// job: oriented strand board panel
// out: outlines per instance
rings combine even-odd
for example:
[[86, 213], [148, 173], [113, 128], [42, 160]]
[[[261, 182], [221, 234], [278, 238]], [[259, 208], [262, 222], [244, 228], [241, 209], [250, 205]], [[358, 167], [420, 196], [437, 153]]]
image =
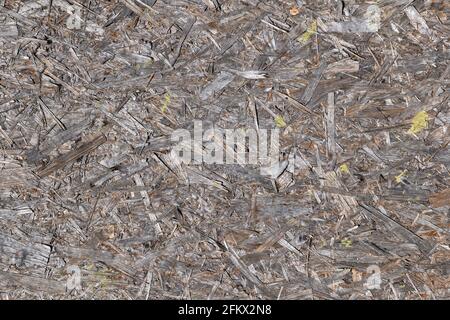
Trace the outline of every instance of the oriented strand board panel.
[[449, 99], [449, 1], [260, 0], [38, 0], [34, 1], [0, 0], [0, 299], [428, 299], [449, 299], [450, 120]]

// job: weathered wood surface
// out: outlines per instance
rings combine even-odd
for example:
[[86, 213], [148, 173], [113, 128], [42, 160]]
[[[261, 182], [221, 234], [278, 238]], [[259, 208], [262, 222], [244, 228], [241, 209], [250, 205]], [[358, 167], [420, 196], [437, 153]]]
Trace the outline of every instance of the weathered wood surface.
[[[34, 1], [0, 0], [0, 298], [9, 299], [368, 299], [449, 299], [450, 124], [449, 95], [449, 6], [447, 1], [392, 1], [196, 0]], [[232, 129], [280, 129], [280, 168], [255, 164], [183, 164], [174, 156], [172, 135], [178, 128], [194, 132], [194, 120], [201, 120], [204, 128]], [[379, 288], [366, 285], [373, 268], [380, 271]], [[80, 286], [72, 289], [73, 271], [79, 270]], [[216, 143], [214, 135], [204, 140]]]

